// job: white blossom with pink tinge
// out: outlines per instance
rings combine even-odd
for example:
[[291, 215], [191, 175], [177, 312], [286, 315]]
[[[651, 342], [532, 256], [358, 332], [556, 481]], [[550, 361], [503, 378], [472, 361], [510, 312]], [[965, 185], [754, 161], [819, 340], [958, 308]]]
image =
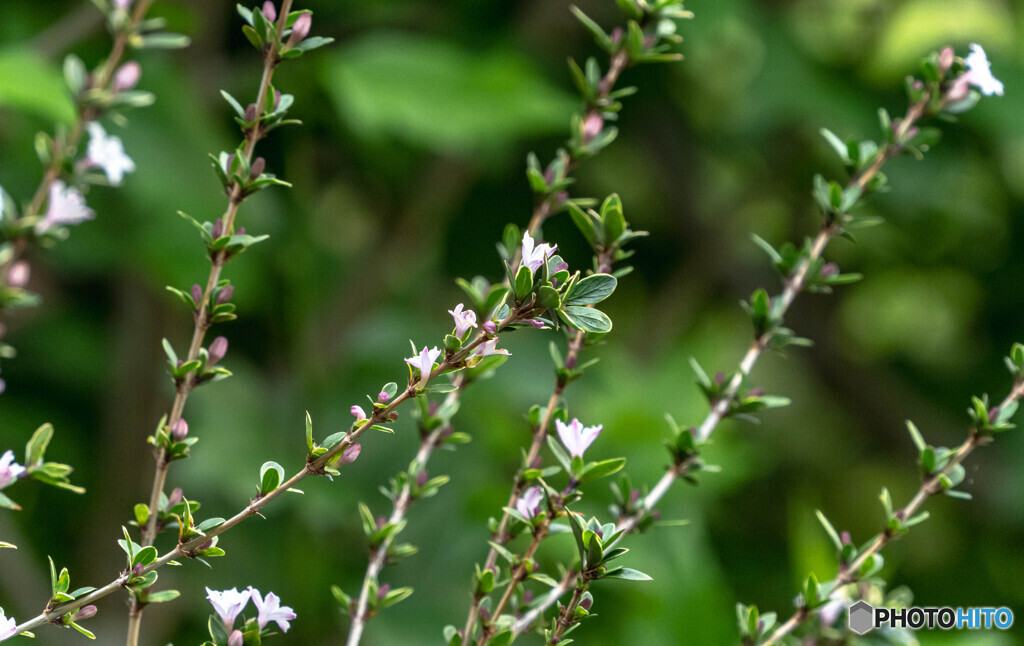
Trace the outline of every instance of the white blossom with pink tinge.
[[247, 590], [240, 592], [235, 588], [223, 591], [216, 591], [206, 587], [207, 598], [210, 602], [228, 630], [231, 630], [237, 617], [247, 604], [251, 596], [251, 590]]
[[477, 320], [476, 313], [472, 310], [464, 310], [464, 303], [459, 303], [454, 310], [447, 310], [453, 317], [455, 322], [456, 332], [455, 336], [462, 338], [469, 329], [477, 327]]
[[499, 338], [493, 338], [479, 345], [472, 356], [486, 357], [492, 355], [503, 355], [510, 356], [511, 353], [505, 349], [497, 349], [496, 346], [499, 341]]
[[89, 122], [87, 126], [89, 138], [86, 161], [89, 165], [100, 168], [106, 175], [111, 184], [115, 186], [119, 186], [125, 173], [135, 171], [135, 165], [132, 159], [126, 155], [121, 139], [116, 136], [108, 135], [98, 122]]
[[430, 349], [425, 346], [419, 355], [405, 359], [406, 363], [410, 366], [417, 369], [424, 380], [429, 375], [433, 368], [434, 364], [441, 354], [441, 352], [436, 346]]
[[522, 265], [529, 267], [531, 271], [536, 272], [546, 260], [552, 256], [557, 248], [557, 244], [553, 246], [545, 243], [536, 245], [534, 240], [528, 231], [523, 234], [521, 251], [522, 259]]
[[86, 205], [84, 197], [77, 189], [67, 186], [62, 180], [55, 180], [50, 186], [47, 211], [44, 216], [35, 226], [36, 233], [42, 235], [55, 226], [70, 225], [75, 225], [95, 217], [95, 212]]
[[539, 486], [535, 486], [526, 490], [516, 503], [516, 508], [522, 515], [528, 519], [532, 518], [538, 514], [540, 504], [543, 498], [543, 492]]
[[296, 619], [296, 615], [291, 607], [280, 606], [280, 598], [272, 592], [268, 592], [265, 599], [258, 590], [250, 586], [253, 603], [258, 608], [258, 616], [257, 621], [261, 631], [269, 622], [273, 621], [277, 623], [282, 632], [287, 632], [290, 627], [290, 620]]
[[0, 491], [16, 480], [25, 472], [25, 468], [14, 462], [14, 453], [10, 450], [6, 450], [0, 458]]
[[556, 419], [556, 426], [557, 432], [563, 444], [573, 457], [582, 457], [585, 451], [601, 432], [603, 427], [600, 425], [589, 427], [585, 427], [578, 419], [574, 419], [567, 425], [560, 420]]
[[4, 640], [17, 634], [17, 621], [12, 617], [9, 618], [5, 616], [4, 612], [0, 609], [0, 640]]

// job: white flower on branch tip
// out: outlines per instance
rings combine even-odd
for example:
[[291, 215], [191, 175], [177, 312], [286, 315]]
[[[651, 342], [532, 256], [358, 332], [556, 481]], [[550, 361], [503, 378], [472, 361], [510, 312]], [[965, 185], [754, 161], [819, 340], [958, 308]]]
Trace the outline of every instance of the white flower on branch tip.
[[95, 212], [86, 205], [84, 197], [77, 189], [67, 186], [62, 180], [56, 180], [51, 183], [46, 214], [35, 226], [36, 233], [42, 235], [54, 226], [69, 225], [75, 225], [95, 217]]
[[582, 457], [585, 451], [601, 432], [603, 427], [600, 425], [589, 427], [585, 427], [578, 419], [574, 419], [567, 425], [560, 420], [556, 419], [556, 426], [557, 432], [563, 444], [573, 457]]
[[538, 513], [540, 504], [543, 498], [543, 492], [539, 486], [535, 486], [526, 490], [516, 503], [516, 508], [522, 515], [528, 519], [533, 518]]
[[17, 622], [13, 617], [7, 618], [1, 608], [0, 610], [0, 640], [4, 640], [17, 634]]
[[283, 633], [290, 629], [290, 621], [297, 616], [291, 607], [280, 605], [280, 598], [272, 592], [268, 592], [265, 599], [258, 590], [249, 586], [253, 602], [258, 610], [257, 622], [261, 630], [271, 621], [276, 622]]
[[528, 231], [523, 234], [521, 253], [522, 257], [522, 264], [530, 268], [531, 271], [536, 272], [545, 261], [552, 256], [557, 248], [557, 244], [553, 246], [545, 243], [535, 246], [535, 242]]
[[96, 122], [89, 122], [87, 126], [89, 138], [86, 161], [88, 165], [98, 167], [103, 170], [111, 184], [115, 186], [119, 186], [125, 173], [135, 171], [135, 165], [132, 159], [126, 155], [120, 137], [108, 135], [100, 124]]
[[1004, 87], [1002, 83], [992, 75], [989, 61], [983, 48], [977, 44], [970, 44], [971, 53], [966, 57], [965, 61], [969, 69], [961, 78], [968, 77], [968, 82], [977, 87], [985, 96], [998, 95], [1003, 95]]
[[499, 341], [498, 337], [486, 341], [478, 346], [472, 356], [484, 357], [496, 354], [510, 356], [511, 353], [505, 349], [497, 349], [496, 346]]
[[434, 364], [441, 354], [441, 352], [436, 346], [430, 349], [424, 346], [423, 350], [416, 356], [404, 359], [409, 366], [417, 369], [423, 379], [427, 378], [433, 368]]
[[207, 598], [224, 623], [225, 627], [229, 630], [233, 627], [235, 621], [238, 615], [246, 606], [251, 596], [251, 590], [247, 590], [240, 592], [235, 588], [223, 591], [216, 591], [206, 587]]
[[459, 303], [454, 310], [447, 310], [453, 317], [455, 322], [456, 332], [455, 336], [462, 338], [468, 329], [478, 327], [476, 313], [472, 310], [464, 310], [464, 303]]
[[12, 450], [6, 450], [0, 458], [0, 489], [3, 489], [20, 477], [25, 472], [25, 468], [14, 462], [14, 454]]

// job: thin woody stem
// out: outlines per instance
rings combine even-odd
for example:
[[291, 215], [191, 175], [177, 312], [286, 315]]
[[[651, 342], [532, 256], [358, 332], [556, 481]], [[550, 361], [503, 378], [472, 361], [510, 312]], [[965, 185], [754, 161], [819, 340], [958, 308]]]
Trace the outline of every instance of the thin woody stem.
[[[774, 333], [770, 330], [756, 337], [740, 362], [738, 370], [733, 376], [702, 422], [695, 430], [695, 440], [702, 443], [707, 441], [724, 418], [728, 416], [730, 409], [757, 361], [768, 347]], [[782, 318], [806, 286], [810, 269], [821, 257], [829, 242], [843, 231], [832, 219], [826, 219], [811, 244], [810, 249], [786, 279], [782, 293], [776, 298], [773, 307], [778, 318]], [[636, 530], [645, 513], [655, 508], [675, 480], [686, 475], [692, 465], [691, 461], [684, 469], [677, 465], [666, 472], [651, 491], [641, 500], [637, 512], [620, 520], [618, 526], [628, 533]], [[849, 186], [865, 191], [887, 161], [901, 153], [904, 148], [898, 142], [881, 147], [868, 167], [850, 180]], [[927, 95], [909, 107], [905, 117], [900, 122], [894, 134], [894, 141], [901, 142], [916, 122], [925, 115], [929, 99]]]
[[[906, 519], [912, 518], [930, 497], [944, 491], [942, 480], [959, 465], [977, 448], [987, 443], [990, 439], [980, 434], [977, 429], [973, 428], [968, 431], [968, 437], [955, 451], [944, 468], [924, 481], [918, 490], [901, 512], [901, 518]], [[860, 571], [868, 559], [879, 553], [883, 548], [899, 536], [895, 531], [887, 530], [878, 535], [866, 549], [857, 556], [851, 563], [842, 565], [838, 574], [831, 584], [830, 596], [834, 596], [842, 587], [860, 580]], [[779, 626], [762, 645], [769, 646], [776, 644], [783, 638], [815, 614], [806, 607], [801, 607], [785, 622]], [[1017, 382], [998, 408], [1000, 410], [1024, 397], [1024, 379]]]
[[[499, 617], [510, 601], [517, 585], [525, 580], [528, 575], [527, 564], [534, 556], [542, 541], [547, 537], [552, 518], [550, 512], [540, 525], [534, 528], [533, 537], [529, 546], [522, 556], [519, 564], [513, 571], [510, 579], [500, 600], [494, 609], [492, 614], [494, 618]], [[494, 624], [485, 624], [477, 646], [485, 646], [494, 634]]]
[[568, 604], [562, 608], [556, 620], [556, 627], [551, 639], [547, 640], [547, 644], [552, 645], [558, 644], [564, 634], [575, 622], [574, 618], [576, 609], [578, 608], [584, 595], [589, 587], [589, 582], [583, 577], [578, 577], [573, 594]]
[[[378, 581], [379, 574], [387, 563], [388, 553], [396, 538], [396, 534], [390, 534], [377, 546], [372, 548], [370, 557], [355, 609], [352, 613], [352, 618], [346, 646], [355, 646], [359, 644], [365, 626], [370, 616], [369, 611], [370, 597], [372, 584]], [[447, 427], [443, 425], [423, 437], [418, 451], [413, 461], [421, 469], [425, 467], [435, 449], [439, 446]], [[405, 518], [411, 505], [415, 500], [412, 495], [412, 480], [407, 479], [393, 502], [393, 509], [387, 523], [397, 524]], [[462, 390], [468, 383], [460, 373], [455, 379], [456, 389], [447, 394], [444, 405], [451, 405], [457, 400]]]
[[576, 584], [579, 574], [573, 570], [569, 570], [556, 587], [552, 588], [549, 592], [526, 613], [512, 624], [510, 630], [514, 636], [518, 636], [528, 629], [553, 605]]

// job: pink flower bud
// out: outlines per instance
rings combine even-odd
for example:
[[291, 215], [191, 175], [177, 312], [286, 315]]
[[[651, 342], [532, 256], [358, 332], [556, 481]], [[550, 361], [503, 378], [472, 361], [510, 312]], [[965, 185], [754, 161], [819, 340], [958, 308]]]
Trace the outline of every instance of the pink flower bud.
[[378, 594], [377, 596], [379, 601], [383, 600], [390, 591], [391, 587], [389, 583], [385, 583], [380, 585], [378, 590]]
[[588, 598], [581, 600], [580, 605], [584, 610], [589, 610], [592, 606], [592, 602], [593, 604], [592, 598]]
[[829, 278], [838, 274], [839, 270], [838, 265], [830, 262], [824, 265], [821, 270], [820, 274], [822, 278]]
[[208, 363], [210, 367], [215, 366], [226, 354], [228, 347], [228, 342], [226, 338], [218, 335], [210, 345], [208, 351], [209, 358]]
[[846, 545], [852, 544], [852, 539], [850, 533], [846, 531], [842, 531], [840, 535], [841, 544]]
[[954, 48], [946, 46], [941, 50], [938, 59], [938, 69], [944, 74], [949, 70], [953, 63], [955, 58]]
[[271, 23], [275, 22], [277, 17], [277, 12], [274, 3], [268, 0], [263, 3], [262, 10], [261, 12], [266, 20]]
[[299, 17], [293, 25], [291, 35], [288, 40], [288, 44], [293, 46], [307, 37], [310, 31], [312, 19], [310, 14], [306, 13], [299, 16]]
[[137, 85], [141, 77], [141, 67], [139, 63], [135, 61], [129, 61], [118, 68], [114, 76], [112, 88], [116, 92], [120, 92], [132, 89]]
[[197, 308], [199, 307], [203, 298], [203, 290], [201, 286], [197, 284], [194, 284], [191, 289], [191, 295], [192, 299], [195, 303]]
[[228, 641], [228, 646], [244, 646], [244, 638], [243, 633], [239, 630], [235, 629], [231, 634]]
[[266, 160], [262, 157], [257, 157], [255, 161], [251, 164], [250, 171], [250, 180], [254, 180], [260, 176], [264, 172], [266, 165]]
[[141, 576], [144, 572], [145, 566], [141, 563], [136, 563], [132, 569], [132, 576]]
[[492, 321], [488, 321], [483, 324], [484, 331], [493, 336], [496, 332], [496, 324]]
[[350, 413], [356, 418], [356, 422], [360, 422], [366, 420], [367, 416], [365, 412], [361, 407], [357, 405], [353, 405], [350, 409]]
[[179, 418], [172, 426], [171, 430], [173, 439], [177, 442], [183, 441], [187, 436], [189, 429], [188, 423], [183, 418]]
[[90, 618], [96, 615], [98, 611], [97, 607], [94, 605], [87, 605], [78, 610], [73, 617], [73, 621], [79, 621]]
[[234, 285], [228, 285], [219, 292], [217, 299], [217, 304], [222, 304], [226, 303], [230, 301], [233, 295], [234, 289]]
[[358, 457], [361, 451], [361, 445], [357, 443], [354, 443], [345, 448], [335, 464], [340, 465], [345, 465], [354, 462]]
[[183, 492], [181, 488], [174, 488], [168, 498], [167, 508], [170, 508], [182, 502], [183, 500]]
[[22, 260], [14, 263], [10, 268], [7, 275], [7, 284], [12, 287], [23, 287], [28, 283], [30, 275], [30, 267], [28, 262]]
[[386, 392], [382, 391], [377, 396], [377, 403], [387, 404], [390, 400], [390, 396]]
[[424, 470], [417, 473], [416, 479], [417, 487], [422, 488], [428, 480], [429, 476], [428, 471]]
[[280, 91], [275, 89], [274, 94], [273, 107], [275, 111], [278, 109], [281, 100], [282, 94]]
[[235, 231], [236, 235], [245, 235], [246, 233], [246, 228], [244, 227], [240, 227]]
[[583, 139], [585, 143], [590, 141], [595, 137], [601, 133], [604, 124], [603, 119], [600, 114], [595, 112], [588, 115], [583, 124], [582, 131]]
[[244, 120], [251, 123], [255, 121], [257, 117], [257, 109], [255, 104], [250, 104], [245, 108], [244, 115]]
[[[214, 222], [211, 233], [212, 238], [216, 239], [222, 237], [224, 232], [224, 226], [222, 218], [217, 218]], [[228, 157], [227, 166], [227, 170], [229, 173], [231, 167], [234, 155]]]
[[526, 319], [525, 322], [530, 324], [533, 327], [537, 329], [541, 329], [545, 326], [544, 322], [537, 319]]

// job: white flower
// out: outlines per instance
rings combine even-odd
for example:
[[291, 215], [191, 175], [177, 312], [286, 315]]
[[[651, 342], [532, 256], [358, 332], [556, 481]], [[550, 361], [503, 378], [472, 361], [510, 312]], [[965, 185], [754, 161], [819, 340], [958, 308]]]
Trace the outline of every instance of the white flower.
[[87, 206], [81, 193], [75, 188], [66, 186], [62, 180], [56, 180], [51, 183], [49, 194], [47, 211], [43, 218], [36, 225], [35, 230], [40, 236], [54, 226], [69, 225], [75, 225], [95, 217], [94, 211]]
[[268, 593], [265, 600], [257, 589], [250, 587], [253, 602], [256, 606], [258, 610], [258, 624], [261, 631], [269, 622], [273, 621], [277, 623], [282, 632], [287, 632], [290, 627], [290, 620], [296, 619], [296, 615], [291, 607], [283, 606], [280, 605], [280, 598], [272, 592]]
[[89, 141], [86, 161], [91, 165], [101, 168], [107, 176], [111, 184], [115, 186], [119, 186], [125, 173], [135, 171], [135, 164], [125, 153], [121, 139], [116, 136], [109, 136], [98, 122], [91, 122], [86, 125], [89, 133]]
[[464, 310], [464, 303], [459, 303], [454, 310], [447, 310], [453, 316], [456, 328], [456, 336], [461, 339], [469, 328], [477, 328], [477, 320], [476, 313], [472, 310]]
[[510, 356], [510, 352], [504, 348], [500, 350], [495, 347], [499, 341], [497, 337], [486, 341], [477, 347], [476, 351], [474, 352], [472, 356], [476, 356], [485, 357], [491, 355], [498, 354]]
[[545, 243], [535, 246], [535, 242], [528, 231], [523, 234], [521, 253], [522, 257], [522, 264], [530, 268], [531, 271], [536, 272], [541, 265], [552, 255], [557, 248], [557, 245], [553, 246]]
[[968, 78], [968, 82], [977, 87], [985, 96], [998, 95], [1003, 95], [1004, 87], [1002, 83], [992, 75], [989, 62], [985, 52], [979, 44], [970, 44], [971, 53], [966, 57], [965, 61], [969, 69], [963, 76]]
[[556, 426], [557, 432], [563, 444], [569, 451], [573, 457], [582, 457], [585, 451], [601, 432], [603, 427], [599, 425], [591, 427], [584, 427], [582, 423], [577, 419], [573, 419], [568, 426], [560, 420], [556, 419]]
[[522, 515], [528, 519], [532, 518], [537, 514], [543, 496], [541, 488], [537, 485], [526, 490], [522, 496], [516, 501], [516, 508]]
[[206, 587], [207, 598], [213, 606], [215, 610], [229, 630], [232, 628], [237, 617], [247, 604], [251, 595], [250, 589], [240, 593], [236, 588], [223, 591], [216, 591]]
[[0, 640], [4, 640], [17, 634], [17, 621], [12, 617], [10, 618], [6, 617], [2, 609], [0, 609]]
[[0, 491], [17, 479], [25, 472], [25, 468], [14, 462], [14, 453], [10, 450], [6, 450], [0, 458]]
[[436, 346], [428, 350], [426, 345], [418, 356], [405, 359], [406, 363], [412, 367], [417, 369], [424, 380], [428, 377], [436, 361], [442, 352]]

